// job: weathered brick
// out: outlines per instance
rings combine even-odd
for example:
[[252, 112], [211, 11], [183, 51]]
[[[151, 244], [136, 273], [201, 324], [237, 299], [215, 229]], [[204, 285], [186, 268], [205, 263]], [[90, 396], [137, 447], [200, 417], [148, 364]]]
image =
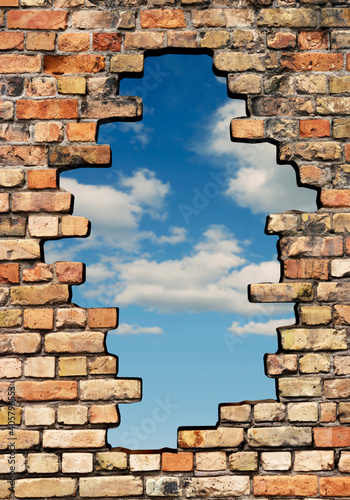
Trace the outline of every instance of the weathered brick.
[[266, 8], [261, 10], [258, 16], [257, 21], [258, 26], [293, 28], [311, 28], [317, 26], [317, 13], [312, 9], [307, 9], [301, 8], [297, 9], [291, 8], [273, 9]]
[[58, 92], [61, 94], [80, 94], [82, 95], [86, 94], [86, 79], [82, 77], [62, 77], [58, 79]]
[[[113, 99], [90, 100], [82, 102], [82, 117], [92, 119], [96, 118], [100, 119], [105, 118], [134, 118], [142, 116], [142, 101], [139, 97], [120, 96]], [[118, 71], [116, 68], [115, 69], [111, 69], [111, 71]]]
[[338, 375], [346, 375], [350, 374], [350, 356], [335, 356], [334, 359], [335, 374]]
[[297, 355], [283, 355], [269, 354], [266, 359], [266, 367], [268, 376], [274, 376], [279, 375], [285, 373], [295, 373], [297, 370]]
[[77, 382], [71, 381], [46, 381], [42, 382], [32, 381], [21, 381], [16, 383], [15, 387], [16, 389], [16, 399], [20, 401], [35, 401], [58, 400], [72, 400], [77, 399], [78, 395], [77, 388]]
[[117, 409], [115, 405], [91, 405], [89, 412], [89, 417], [91, 425], [92, 424], [109, 423], [119, 423], [119, 417]]
[[228, 75], [228, 86], [229, 90], [233, 93], [239, 93], [246, 94], [248, 93], [257, 94], [261, 92], [261, 80], [260, 76], [256, 75], [243, 74], [241, 75]]
[[105, 441], [106, 431], [102, 429], [90, 430], [91, 429], [83, 430], [44, 430], [43, 435], [43, 448], [97, 448], [105, 446]]
[[93, 33], [93, 51], [115, 51], [120, 52], [121, 50], [122, 36], [118, 33]]
[[264, 283], [260, 284], [250, 285], [250, 298], [252, 302], [304, 302], [311, 301], [313, 297], [312, 286], [310, 283], [279, 283], [275, 284]]
[[187, 478], [185, 485], [185, 494], [187, 498], [190, 497], [196, 498], [201, 497], [216, 497], [227, 496], [232, 497], [249, 495], [250, 491], [250, 485], [249, 476], [227, 476], [207, 477]]
[[172, 472], [177, 471], [177, 472], [186, 471], [191, 471], [193, 468], [193, 453], [181, 452], [176, 453], [162, 453], [162, 471]]
[[165, 34], [160, 32], [152, 33], [146, 33], [143, 32], [139, 33], [125, 33], [124, 46], [125, 50], [146, 49], [158, 49], [162, 47], [165, 41]]
[[250, 471], [256, 471], [258, 468], [258, 453], [254, 452], [237, 452], [229, 455], [229, 469], [233, 471], [239, 471], [243, 472]]
[[10, 10], [7, 14], [7, 25], [9, 29], [18, 29], [55, 30], [66, 29], [67, 27], [68, 12], [64, 11], [54, 10]]
[[49, 281], [52, 279], [53, 275], [50, 265], [42, 263], [37, 263], [32, 267], [24, 268], [22, 274], [22, 278], [24, 282], [36, 282]]
[[142, 454], [136, 453], [138, 454], [130, 454], [130, 470], [134, 472], [139, 471], [151, 471], [160, 470], [160, 458], [162, 456], [158, 453], [152, 454]]
[[62, 332], [58, 333], [47, 334], [45, 337], [45, 348], [46, 352], [71, 353], [83, 353], [88, 352], [95, 353], [104, 352], [104, 334], [99, 332]]
[[321, 27], [342, 27], [346, 26], [346, 27], [350, 26], [350, 19], [349, 10], [346, 8], [321, 8]]
[[[13, 458], [8, 454], [4, 454], [0, 456], [0, 474], [9, 474], [10, 472], [10, 466], [13, 465], [9, 463]], [[25, 458], [23, 454], [16, 453], [15, 458], [15, 467], [17, 472], [20, 473], [25, 471], [26, 470], [25, 463]], [[9, 484], [8, 481], [7, 484]]]
[[281, 67], [294, 71], [320, 71], [324, 72], [329, 71], [337, 71], [342, 69], [344, 63], [343, 54], [339, 54], [335, 53], [331, 54], [315, 53], [310, 53], [306, 54], [300, 53], [296, 54], [282, 54]]
[[38, 77], [36, 78], [27, 78], [25, 82], [25, 91], [26, 95], [31, 97], [34, 96], [56, 96], [56, 79], [47, 77]]
[[301, 496], [305, 497], [314, 496], [318, 493], [318, 489], [317, 476], [307, 475], [296, 475], [294, 476], [255, 476], [253, 479], [253, 487], [254, 495], [261, 496], [259, 495], [270, 496]]
[[124, 400], [132, 400], [134, 399], [139, 400], [141, 397], [141, 385], [139, 380], [135, 379], [112, 379], [100, 380], [96, 380], [80, 381], [80, 397], [82, 401], [89, 400], [107, 400], [111, 399]]
[[285, 277], [295, 279], [309, 279], [311, 278], [323, 280], [327, 280], [329, 275], [328, 270], [329, 261], [324, 259], [289, 259], [283, 262], [284, 268], [284, 273]]
[[266, 97], [257, 97], [254, 101], [253, 105], [254, 111], [256, 115], [275, 116], [307, 115], [314, 114], [314, 105], [311, 99], [299, 97], [292, 98]]
[[24, 35], [23, 33], [13, 32], [4, 32], [0, 33], [0, 50], [23, 50], [24, 46]]
[[66, 425], [83, 425], [87, 423], [87, 407], [80, 405], [72, 405], [70, 406], [60, 406], [57, 411], [57, 419], [58, 423], [62, 423]]
[[35, 453], [37, 454], [30, 453], [28, 456], [28, 473], [57, 473], [59, 469], [58, 456], [54, 454], [42, 453]]
[[340, 455], [338, 466], [340, 472], [349, 472], [350, 470], [350, 452], [342, 451]]
[[100, 452], [96, 453], [96, 470], [123, 470], [127, 469], [127, 454], [123, 452], [112, 452]]
[[49, 122], [51, 123], [35, 123], [35, 129], [34, 136], [36, 142], [57, 142], [63, 140], [63, 125], [60, 123], [55, 123]]
[[290, 350], [336, 350], [347, 349], [347, 345], [346, 330], [339, 330], [328, 328], [307, 329], [301, 328], [297, 328], [295, 329], [281, 329], [280, 332], [281, 341], [283, 349]]
[[280, 394], [280, 396], [292, 398], [297, 397], [317, 397], [322, 395], [322, 379], [318, 378], [300, 377], [298, 378], [284, 378], [278, 380], [278, 387]]
[[90, 50], [90, 33], [66, 33], [58, 35], [58, 50], [65, 52], [84, 52]]
[[121, 73], [142, 72], [144, 67], [144, 56], [136, 54], [119, 54], [112, 57], [111, 59], [110, 72]]
[[17, 264], [0, 264], [0, 283], [2, 284], [19, 283], [19, 265]]
[[84, 267], [82, 263], [68, 262], [56, 262], [56, 275], [59, 283], [78, 284], [82, 283], [84, 276]]
[[86, 236], [89, 230], [89, 220], [84, 217], [70, 216], [66, 216], [62, 218], [61, 225], [61, 232], [62, 236]]
[[301, 373], [313, 373], [326, 372], [326, 373], [330, 371], [330, 357], [325, 354], [318, 354], [310, 353], [300, 358], [300, 369]]
[[67, 473], [87, 473], [93, 471], [93, 453], [64, 453], [62, 456], [62, 472]]
[[111, 157], [111, 153], [110, 146], [106, 145], [91, 146], [84, 145], [80, 146], [49, 146], [49, 164], [53, 166], [79, 165], [90, 164], [109, 164]]
[[69, 123], [66, 127], [67, 137], [69, 141], [74, 142], [96, 142], [97, 127], [97, 123]]
[[230, 428], [218, 427], [217, 429], [209, 430], [181, 430], [178, 434], [178, 439], [179, 447], [184, 448], [202, 448], [229, 447], [231, 448], [239, 446], [244, 440], [244, 431], [240, 428]]
[[[6, 123], [0, 123], [0, 141], [15, 142], [28, 142], [30, 138], [29, 129], [28, 125], [24, 124]], [[0, 185], [3, 185], [3, 180], [9, 184], [3, 187], [12, 187], [17, 184], [15, 180], [21, 173], [23, 178], [21, 170], [12, 169], [2, 172], [1, 171], [0, 181]], [[15, 183], [11, 185], [11, 180]], [[20, 181], [17, 185], [22, 183]]]
[[350, 380], [346, 379], [338, 379], [330, 380], [328, 379], [324, 381], [324, 393], [325, 397], [329, 399], [346, 398], [350, 397]]
[[90, 357], [88, 360], [89, 374], [115, 374], [117, 371], [117, 359], [113, 356], [99, 356], [97, 357]]
[[285, 237], [280, 240], [281, 255], [289, 257], [318, 257], [339, 256], [343, 255], [343, 240], [339, 237], [333, 237], [301, 236], [297, 238], [291, 237]]
[[58, 237], [58, 217], [50, 216], [30, 216], [28, 220], [28, 226], [29, 232], [32, 237]]
[[242, 119], [233, 119], [231, 123], [231, 134], [233, 138], [244, 139], [255, 139], [264, 137], [264, 120]]
[[99, 308], [97, 309], [88, 309], [88, 324], [90, 328], [104, 328], [113, 329], [117, 327], [118, 321], [117, 308]]
[[87, 54], [83, 55], [52, 56], [44, 56], [44, 70], [46, 74], [60, 74], [83, 73], [97, 73], [105, 70], [105, 58], [100, 55], [92, 55]]
[[3, 358], [1, 359], [0, 360], [0, 378], [17, 378], [21, 376], [22, 372], [22, 366], [21, 361], [15, 358]]
[[[200, 46], [207, 48], [222, 48], [228, 46], [230, 42], [230, 33], [227, 31], [208, 31], [201, 34]], [[192, 38], [195, 40], [197, 34]]]
[[259, 422], [270, 421], [282, 421], [285, 416], [285, 409], [283, 404], [279, 403], [259, 403], [254, 406], [254, 413], [255, 421]]
[[348, 403], [344, 403], [340, 402], [338, 407], [338, 411], [339, 415], [338, 416], [340, 423], [350, 423], [350, 404]]
[[11, 260], [21, 260], [40, 259], [40, 246], [38, 240], [12, 240], [4, 241], [4, 240], [0, 242], [0, 260], [4, 261]]
[[69, 376], [83, 376], [87, 375], [87, 361], [86, 357], [59, 357], [59, 371], [58, 373], [60, 377]]
[[40, 329], [49, 330], [53, 328], [53, 309], [28, 309], [28, 308], [24, 310], [24, 327], [31, 329]]
[[342, 148], [339, 143], [331, 142], [305, 142], [303, 143], [287, 144], [281, 147], [280, 154], [280, 160], [295, 160], [298, 158], [309, 161], [314, 161], [318, 160], [325, 161], [332, 161], [339, 160], [342, 155]]
[[[40, 433], [37, 431], [32, 431], [17, 429], [15, 429], [13, 439], [16, 439], [16, 449], [21, 450], [33, 448], [38, 446], [39, 444]], [[8, 450], [8, 439], [9, 435], [8, 430], [0, 431], [0, 450]]]
[[49, 406], [45, 406], [39, 405], [41, 406], [25, 406], [25, 426], [36, 426], [38, 425], [43, 426], [49, 426], [55, 424], [55, 409]]
[[80, 29], [94, 29], [109, 30], [115, 27], [118, 16], [115, 13], [106, 11], [95, 11], [91, 9], [84, 11], [76, 11], [72, 13], [72, 27]]
[[269, 214], [267, 221], [266, 229], [269, 234], [276, 234], [288, 231], [294, 231], [298, 229], [299, 225], [299, 216], [295, 214], [277, 213], [279, 214]]
[[137, 496], [143, 494], [143, 483], [142, 478], [130, 476], [116, 476], [112, 477], [102, 477], [80, 478], [80, 497], [108, 497], [113, 496], [117, 497], [130, 496]]
[[299, 127], [300, 137], [330, 137], [330, 125], [328, 120], [322, 119], [314, 119], [310, 120], [299, 120]]
[[41, 68], [41, 61], [40, 56], [14, 55], [10, 54], [0, 55], [0, 73], [7, 74], [12, 73], [16, 74], [21, 73], [36, 73], [40, 72]]
[[26, 100], [17, 100], [17, 118], [29, 120], [30, 119], [40, 119], [44, 120], [55, 119], [69, 119], [78, 118], [78, 102], [74, 99], [60, 99], [38, 100]]
[[[167, 34], [167, 41], [169, 47], [177, 47], [181, 48], [185, 47], [190, 48], [198, 48], [197, 35], [197, 31], [169, 31]], [[203, 44], [203, 39], [200, 46], [208, 46]]]
[[247, 54], [240, 52], [217, 52], [214, 57], [214, 64], [217, 69], [221, 71], [235, 72], [256, 71], [261, 72], [265, 70], [264, 55], [260, 54]]
[[311, 306], [313, 307], [305, 306], [300, 307], [300, 315], [301, 323], [307, 325], [325, 325], [329, 324], [332, 318], [332, 313], [330, 307], [326, 306]]
[[310, 75], [305, 75], [297, 76], [296, 80], [297, 90], [298, 93], [307, 94], [311, 94], [326, 93], [327, 85], [327, 80], [325, 75], [315, 74]]
[[320, 406], [320, 422], [328, 423], [333, 422], [335, 422], [337, 418], [337, 404], [335, 403], [321, 403]]
[[318, 418], [318, 407], [317, 403], [311, 403], [294, 403], [288, 404], [288, 419], [292, 422], [317, 422]]
[[300, 50], [317, 50], [321, 49], [328, 50], [328, 35], [326, 31], [301, 31], [298, 36], [298, 45]]
[[226, 470], [227, 465], [226, 454], [225, 452], [197, 452], [196, 455], [196, 469], [202, 471], [219, 471]]
[[86, 326], [87, 319], [85, 309], [74, 307], [70, 307], [68, 308], [61, 308], [57, 309], [56, 314], [56, 328], [62, 328], [64, 327], [69, 328], [77, 328], [81, 327], [82, 328]]
[[268, 33], [267, 36], [267, 47], [275, 49], [283, 49], [294, 48], [296, 45], [296, 36], [293, 32], [276, 31], [278, 32]]
[[186, 27], [183, 10], [179, 9], [155, 9], [151, 10], [142, 10], [140, 14], [141, 22], [141, 28], [146, 28], [150, 29], [157, 28], [182, 28]]
[[0, 146], [0, 165], [11, 166], [27, 165], [28, 166], [38, 166], [45, 165], [47, 161], [47, 156], [46, 147], [42, 146]]
[[32, 51], [32, 50], [37, 51], [51, 51], [55, 50], [56, 33], [38, 33], [32, 32], [34, 33], [27, 33], [26, 42], [26, 49]]
[[349, 108], [350, 102], [350, 97], [319, 97], [316, 101], [316, 109], [318, 114], [323, 115], [340, 115], [344, 114], [344, 111]]
[[[26, 231], [26, 219], [23, 217], [0, 217], [0, 236], [24, 236]], [[26, 242], [20, 242], [24, 244], [24, 248]], [[2, 243], [8, 243], [7, 241]], [[13, 260], [10, 257], [9, 260]], [[9, 258], [11, 255], [9, 253]]]
[[21, 326], [22, 322], [22, 311], [20, 310], [12, 309], [10, 310], [1, 310], [0, 313], [0, 327], [3, 328], [9, 328], [17, 326]]
[[317, 296], [319, 301], [324, 302], [347, 302], [349, 297], [350, 289], [350, 285], [346, 282], [333, 282], [331, 283], [319, 283], [317, 287]]
[[36, 357], [28, 358], [25, 363], [24, 370], [24, 374], [26, 377], [43, 378], [55, 378], [55, 357], [45, 357]]
[[67, 212], [70, 210], [72, 197], [71, 193], [62, 191], [58, 192], [36, 192], [14, 193], [12, 196], [12, 212]]
[[39, 497], [46, 497], [61, 496], [67, 497], [76, 495], [78, 484], [77, 479], [69, 478], [55, 478], [51, 477], [52, 478], [23, 479], [16, 480], [16, 495], [18, 498]]
[[317, 427], [313, 429], [314, 435], [315, 446], [322, 448], [349, 447], [350, 443], [350, 427], [341, 426], [343, 427], [325, 427], [321, 428]]
[[69, 293], [68, 286], [64, 285], [41, 285], [39, 286], [19, 286], [11, 288], [11, 298], [12, 304], [31, 305], [35, 305], [58, 304], [67, 302], [69, 298]]
[[263, 469], [269, 471], [290, 470], [292, 465], [291, 454], [290, 452], [262, 452], [261, 455], [261, 462]]
[[236, 405], [222, 405], [220, 408], [220, 420], [223, 422], [247, 422], [251, 421], [251, 406], [248, 404], [238, 404]]

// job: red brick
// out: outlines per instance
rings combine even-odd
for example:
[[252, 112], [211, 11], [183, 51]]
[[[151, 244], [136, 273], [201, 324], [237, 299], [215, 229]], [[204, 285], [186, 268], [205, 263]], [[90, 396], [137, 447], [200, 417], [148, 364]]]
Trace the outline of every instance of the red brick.
[[72, 142], [96, 142], [96, 136], [97, 124], [92, 122], [90, 123], [69, 123], [66, 128], [67, 136], [68, 140]]
[[345, 153], [345, 158], [347, 162], [350, 162], [350, 144], [345, 144], [345, 149], [344, 147]]
[[294, 48], [296, 44], [296, 36], [294, 33], [286, 32], [275, 32], [277, 33], [268, 34], [267, 37], [267, 45], [269, 48], [278, 49], [290, 48]]
[[8, 283], [19, 283], [19, 265], [14, 263], [12, 264], [0, 264], [0, 282], [1, 284]]
[[53, 309], [28, 309], [28, 308], [24, 310], [24, 326], [25, 328], [37, 330], [38, 329], [49, 330], [53, 330]]
[[324, 207], [350, 207], [350, 190], [340, 190], [334, 189], [332, 190], [321, 190], [320, 201]]
[[321, 477], [319, 481], [320, 493], [323, 496], [348, 497], [350, 489], [350, 477]]
[[78, 284], [82, 283], [84, 276], [84, 267], [82, 263], [76, 262], [56, 262], [56, 272], [57, 278], [60, 283], [74, 284]]
[[105, 70], [105, 60], [104, 56], [98, 55], [68, 55], [66, 56], [44, 56], [44, 71], [48, 74], [65, 74], [88, 73], [96, 73]]
[[60, 191], [58, 192], [34, 192], [14, 193], [12, 196], [12, 212], [70, 212], [72, 196], [71, 193]]
[[349, 54], [347, 54], [346, 59], [346, 67], [349, 72], [350, 70], [350, 59]]
[[0, 0], [0, 7], [18, 7], [19, 5], [19, 0]]
[[233, 119], [231, 123], [231, 132], [233, 138], [244, 139], [255, 139], [264, 137], [264, 120], [244, 119]]
[[99, 308], [95, 309], [88, 309], [88, 326], [91, 328], [106, 328], [113, 329], [117, 327], [118, 321], [118, 316], [116, 308]]
[[16, 394], [16, 399], [19, 401], [43, 401], [66, 400], [73, 400], [78, 398], [77, 382], [73, 381], [55, 381], [51, 380], [49, 381], [44, 381], [40, 382], [36, 381], [20, 381], [15, 384]]
[[28, 170], [28, 185], [29, 189], [40, 189], [53, 188], [57, 188], [57, 171], [54, 169], [47, 169], [43, 170]]
[[93, 51], [121, 51], [121, 47], [122, 39], [121, 35], [116, 33], [93, 33]]
[[343, 69], [343, 55], [338, 53], [329, 54], [319, 53], [306, 53], [298, 54], [294, 53], [292, 54], [282, 54], [281, 67], [289, 69], [293, 71], [335, 71]]
[[50, 265], [43, 263], [37, 263], [34, 267], [23, 269], [23, 282], [41, 282], [50, 281], [53, 276]]
[[24, 73], [37, 73], [41, 71], [41, 57], [38, 55], [34, 56], [20, 55], [8, 54], [0, 55], [0, 73], [4, 74], [8, 74], [15, 73], [13, 74]]
[[339, 447], [346, 447], [350, 446], [350, 427], [324, 427], [322, 428], [314, 428], [314, 441], [316, 447], [332, 448]]
[[53, 99], [35, 100], [23, 99], [17, 101], [17, 119], [69, 119], [78, 118], [78, 101], [74, 99]]
[[65, 33], [58, 36], [58, 50], [66, 52], [82, 52], [89, 51], [90, 47], [90, 33]]
[[300, 137], [330, 137], [330, 125], [328, 120], [324, 119], [309, 119], [305, 120], [299, 120], [299, 129]]
[[141, 28], [181, 28], [186, 27], [183, 10], [179, 9], [156, 9], [152, 10], [141, 10]]
[[300, 31], [298, 38], [298, 44], [300, 50], [316, 50], [323, 49], [328, 50], [328, 36], [327, 32], [311, 31]]
[[64, 11], [54, 10], [12, 10], [7, 13], [7, 24], [9, 29], [34, 29], [53, 30], [66, 29], [67, 27], [68, 12]]
[[55, 45], [56, 35], [55, 33], [28, 33], [26, 40], [26, 46], [27, 50], [42, 51], [51, 51], [55, 49]]
[[285, 277], [293, 279], [304, 279], [302, 278], [311, 279], [317, 279], [324, 280], [328, 279], [329, 274], [328, 267], [329, 261], [322, 259], [306, 259], [296, 260], [290, 259], [285, 261], [284, 262], [284, 273]]
[[177, 472], [193, 471], [193, 453], [181, 452], [176, 453], [162, 453], [162, 471]]
[[46, 147], [42, 146], [0, 146], [0, 165], [10, 166], [13, 165], [18, 166], [20, 165], [37, 166], [45, 165], [47, 162], [47, 151]]
[[10, 50], [12, 49], [23, 50], [24, 46], [24, 34], [22, 33], [10, 32], [0, 32], [0, 50]]
[[273, 476], [254, 476], [253, 481], [254, 495], [261, 496], [261, 495], [266, 496], [314, 496], [318, 493], [317, 476], [311, 475], [280, 476]]

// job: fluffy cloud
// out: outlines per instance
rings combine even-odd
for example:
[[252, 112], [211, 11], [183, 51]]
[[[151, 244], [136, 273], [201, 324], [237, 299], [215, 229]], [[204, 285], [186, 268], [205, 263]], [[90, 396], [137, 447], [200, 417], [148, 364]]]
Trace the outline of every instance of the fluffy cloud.
[[261, 213], [265, 214], [293, 209], [312, 211], [316, 209], [315, 200], [315, 192], [305, 188], [298, 187], [296, 183], [296, 175], [291, 165], [277, 165], [277, 150], [276, 146], [266, 143], [253, 144], [249, 143], [232, 143], [230, 139], [229, 128], [232, 118], [245, 116], [245, 101], [233, 100], [220, 107], [213, 116], [209, 127], [206, 152], [215, 155], [226, 158], [226, 168], [231, 174], [226, 192], [239, 206], [248, 208], [254, 213]]
[[291, 318], [286, 319], [272, 319], [266, 322], [260, 322], [250, 321], [242, 326], [241, 327], [237, 321], [233, 322], [231, 326], [227, 330], [233, 333], [232, 334], [241, 336], [242, 335], [252, 335], [252, 334], [273, 336], [276, 335], [276, 329], [280, 327], [289, 325], [294, 324], [294, 320]]
[[125, 335], [129, 335], [150, 334], [154, 334], [158, 335], [164, 333], [161, 327], [142, 327], [136, 324], [132, 324], [123, 323], [125, 324], [120, 324], [117, 330], [113, 331], [114, 334]]

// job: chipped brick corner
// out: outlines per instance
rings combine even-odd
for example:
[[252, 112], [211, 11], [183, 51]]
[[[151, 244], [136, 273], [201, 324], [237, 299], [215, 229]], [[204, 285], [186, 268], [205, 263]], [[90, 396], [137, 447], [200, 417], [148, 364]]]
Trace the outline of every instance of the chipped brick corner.
[[[292, 0], [144, 0], [0, 0], [0, 330], [0, 400], [0, 498], [128, 498], [177, 497], [181, 498], [264, 497], [350, 497], [350, 364], [349, 341], [350, 309], [350, 114], [350, 10], [338, 0], [303, 0], [298, 5]], [[279, 246], [283, 270], [281, 283], [250, 285], [250, 299], [255, 302], [296, 302], [296, 324], [279, 329], [279, 353], [266, 355], [266, 374], [276, 379], [278, 400], [220, 405], [218, 424], [209, 429], [179, 429], [178, 450], [130, 452], [124, 449], [109, 449], [106, 440], [107, 428], [119, 425], [118, 403], [138, 401], [141, 396], [140, 380], [116, 378], [116, 358], [105, 350], [106, 331], [117, 326], [117, 309], [82, 309], [70, 303], [70, 286], [84, 281], [83, 264], [61, 261], [48, 266], [42, 259], [43, 240], [87, 235], [89, 221], [71, 214], [72, 198], [58, 183], [60, 168], [110, 164], [110, 146], [96, 144], [97, 128], [101, 120], [142, 118], [142, 99], [118, 95], [119, 75], [143, 72], [145, 51], [170, 48], [185, 50], [196, 49], [212, 53], [214, 68], [227, 77], [229, 93], [246, 97], [250, 118], [232, 120], [231, 132], [234, 140], [273, 140], [278, 144], [280, 161], [293, 162], [301, 184], [319, 191], [319, 209], [314, 213], [288, 212], [268, 216], [267, 233], [280, 235]], [[15, 492], [10, 491], [8, 420], [14, 423], [17, 453]], [[16, 407], [11, 409], [11, 387], [15, 387]]]

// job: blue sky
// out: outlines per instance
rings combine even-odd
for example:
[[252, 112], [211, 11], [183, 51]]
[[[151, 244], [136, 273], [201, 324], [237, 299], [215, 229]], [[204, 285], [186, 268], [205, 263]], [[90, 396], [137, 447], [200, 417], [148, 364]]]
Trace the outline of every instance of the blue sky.
[[137, 449], [176, 447], [177, 426], [216, 425], [219, 403], [275, 397], [274, 381], [263, 375], [263, 354], [277, 350], [276, 327], [294, 323], [292, 305], [250, 304], [247, 298], [247, 284], [257, 282], [279, 280], [279, 265], [276, 259], [276, 237], [263, 234], [267, 214], [291, 209], [316, 210], [314, 191], [297, 187], [293, 167], [276, 164], [276, 147], [269, 144], [242, 144], [230, 142], [229, 127], [232, 117], [245, 116], [245, 102], [227, 98], [226, 81], [214, 75], [210, 56], [172, 55], [146, 58], [144, 79], [122, 79], [119, 94], [138, 95], [144, 99], [144, 116], [141, 122], [104, 124], [100, 129], [99, 144], [111, 144], [114, 163], [110, 169], [86, 168], [63, 173], [60, 184], [76, 196], [74, 214], [86, 216], [93, 224], [90, 238], [45, 243], [46, 261], [67, 260], [84, 261], [87, 265], [86, 284], [73, 289], [73, 301], [83, 307], [120, 306], [120, 327], [108, 335], [108, 350], [119, 356], [119, 376], [143, 378], [143, 400], [139, 403], [120, 406], [121, 426], [108, 432], [111, 445]]

